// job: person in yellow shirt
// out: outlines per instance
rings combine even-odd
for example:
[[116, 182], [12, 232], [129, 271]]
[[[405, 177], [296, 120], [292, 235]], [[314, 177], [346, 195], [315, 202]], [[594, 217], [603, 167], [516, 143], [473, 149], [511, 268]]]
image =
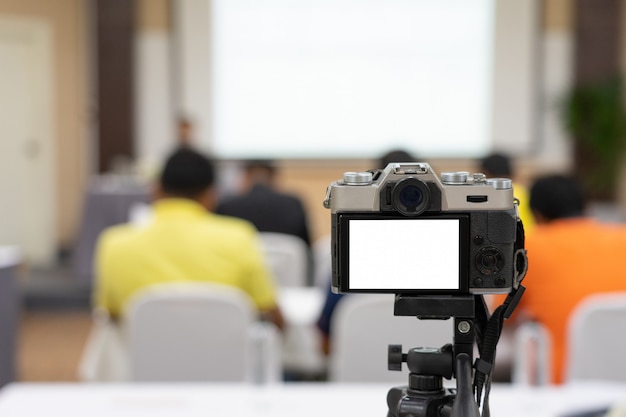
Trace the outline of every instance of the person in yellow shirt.
[[282, 316], [278, 307], [273, 280], [263, 258], [256, 229], [252, 224], [244, 220], [212, 213], [216, 198], [216, 191], [214, 185], [215, 171], [212, 160], [189, 147], [181, 147], [172, 153], [166, 161], [155, 190], [154, 217], [147, 225], [124, 224], [112, 227], [104, 231], [97, 244], [95, 268], [96, 282], [93, 300], [96, 306], [106, 309], [114, 319], [122, 314], [130, 297], [137, 291], [152, 284], [177, 281], [204, 281], [229, 285], [242, 289], [250, 296], [263, 317], [282, 328]]

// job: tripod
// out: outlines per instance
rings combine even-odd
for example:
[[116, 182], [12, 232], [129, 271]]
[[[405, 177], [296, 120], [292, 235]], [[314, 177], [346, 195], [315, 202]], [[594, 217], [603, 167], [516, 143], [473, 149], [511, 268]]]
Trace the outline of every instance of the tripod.
[[[387, 394], [388, 417], [480, 417], [480, 411], [474, 396], [472, 385], [474, 343], [477, 337], [484, 335], [488, 320], [488, 311], [482, 296], [467, 295], [459, 296], [410, 296], [398, 294], [394, 306], [394, 316], [415, 316], [421, 319], [454, 319], [454, 337], [453, 344], [447, 344], [440, 348], [413, 348], [403, 355], [401, 345], [389, 345], [389, 370], [401, 370], [401, 362], [406, 362], [409, 369], [408, 386], [394, 387]], [[443, 378], [449, 379], [456, 376], [456, 389], [443, 388]]]

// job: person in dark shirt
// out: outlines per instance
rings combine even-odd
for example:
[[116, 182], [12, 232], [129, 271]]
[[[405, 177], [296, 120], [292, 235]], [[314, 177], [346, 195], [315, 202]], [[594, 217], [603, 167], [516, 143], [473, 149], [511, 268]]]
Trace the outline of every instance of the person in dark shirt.
[[282, 233], [296, 236], [300, 238], [310, 247], [311, 242], [307, 215], [303, 204], [297, 196], [280, 191], [276, 187], [275, 181], [276, 175], [276, 167], [272, 161], [262, 160], [251, 160], [246, 163], [244, 173], [244, 193], [226, 197], [217, 206], [216, 213], [246, 219], [255, 225], [259, 232], [267, 232]]
[[403, 162], [421, 162], [414, 156], [407, 151], [403, 149], [398, 149], [391, 150], [383, 155], [378, 159], [378, 168], [383, 169], [390, 163]]

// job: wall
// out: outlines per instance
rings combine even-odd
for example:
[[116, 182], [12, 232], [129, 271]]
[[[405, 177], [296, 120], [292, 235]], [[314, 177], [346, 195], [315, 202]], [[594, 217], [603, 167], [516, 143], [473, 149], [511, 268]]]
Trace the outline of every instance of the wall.
[[[96, 115], [91, 113], [89, 90], [89, 29], [87, 24], [88, 0], [1, 0], [0, 14], [40, 18], [49, 21], [53, 28], [53, 35], [56, 94], [55, 99], [55, 115], [57, 206], [57, 230], [59, 243], [66, 246], [73, 241], [80, 219], [83, 189], [91, 169], [91, 149], [89, 132]], [[192, 54], [190, 50], [180, 50], [180, 37], [168, 38], [172, 26], [181, 16], [170, 15], [168, 0], [140, 0], [139, 5], [139, 29], [137, 44], [141, 70], [137, 75], [142, 81], [138, 85], [143, 102], [152, 103], [152, 107], [139, 115], [137, 140], [138, 154], [151, 156], [152, 149], [157, 149], [154, 155], [162, 153], [174, 133], [171, 124], [175, 114], [197, 104], [198, 97], [181, 95], [180, 91], [190, 91], [179, 84], [189, 81], [183, 71], [172, 64], [184, 54]], [[539, 40], [541, 57], [538, 71], [541, 75], [539, 137], [549, 138], [541, 141], [540, 146], [546, 147], [517, 161], [519, 176], [524, 183], [538, 173], [553, 170], [565, 170], [571, 162], [568, 144], [559, 126], [554, 101], [569, 84], [572, 39], [571, 34], [571, 0], [543, 0], [541, 9], [543, 31]], [[372, 168], [372, 161], [284, 161], [280, 180], [285, 189], [300, 193], [309, 209], [314, 237], [320, 237], [330, 231], [330, 214], [322, 205], [326, 187], [333, 181], [341, 177], [344, 171]], [[439, 172], [445, 170], [472, 170], [475, 163], [470, 160], [429, 160]], [[179, 4], [186, 5], [183, 11], [203, 0], [174, 0]], [[162, 81], [166, 87], [157, 93], [153, 88]], [[154, 62], [159, 66], [158, 74], [154, 74]]]
[[532, 159], [535, 163], [552, 170], [568, 170], [572, 164], [573, 147], [562, 127], [560, 111], [560, 102], [573, 81], [573, 59], [574, 41], [572, 27], [572, 0], [544, 0], [542, 12], [542, 28], [539, 40], [540, 65], [538, 69], [540, 73], [539, 82], [539, 95], [537, 103], [537, 111], [540, 116], [538, 127], [538, 137], [536, 154]]
[[172, 103], [172, 43], [170, 27], [169, 0], [138, 0], [137, 5], [137, 28], [135, 42], [135, 110], [135, 154], [139, 156], [140, 169], [142, 174], [151, 175], [155, 165], [173, 145], [174, 125], [174, 111]]

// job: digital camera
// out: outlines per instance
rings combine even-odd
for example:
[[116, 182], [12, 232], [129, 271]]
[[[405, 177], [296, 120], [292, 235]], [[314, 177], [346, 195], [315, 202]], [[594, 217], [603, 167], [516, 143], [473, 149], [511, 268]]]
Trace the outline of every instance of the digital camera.
[[524, 251], [515, 249], [521, 225], [513, 193], [512, 180], [504, 178], [488, 178], [483, 174], [471, 174], [467, 172], [444, 172], [439, 179], [428, 163], [390, 163], [385, 169], [362, 172], [346, 172], [341, 180], [334, 182], [328, 187], [324, 205], [332, 211], [332, 285], [334, 293], [367, 292], [429, 294], [473, 294], [508, 293], [518, 284], [514, 282], [518, 267], [525, 268], [526, 260]]

